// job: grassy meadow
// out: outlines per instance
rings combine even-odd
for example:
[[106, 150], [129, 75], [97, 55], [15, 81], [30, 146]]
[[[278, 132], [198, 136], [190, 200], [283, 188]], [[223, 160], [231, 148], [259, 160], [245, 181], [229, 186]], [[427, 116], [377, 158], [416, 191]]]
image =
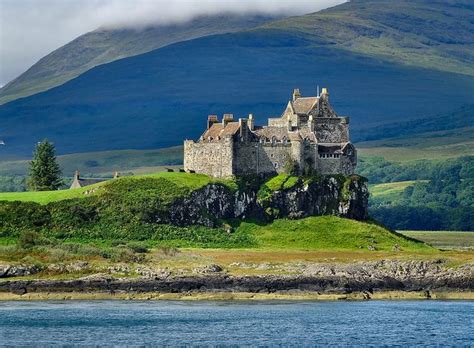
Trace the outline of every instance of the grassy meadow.
[[470, 250], [474, 250], [474, 232], [454, 231], [400, 231], [403, 235], [420, 240], [436, 248], [443, 249], [451, 249]]

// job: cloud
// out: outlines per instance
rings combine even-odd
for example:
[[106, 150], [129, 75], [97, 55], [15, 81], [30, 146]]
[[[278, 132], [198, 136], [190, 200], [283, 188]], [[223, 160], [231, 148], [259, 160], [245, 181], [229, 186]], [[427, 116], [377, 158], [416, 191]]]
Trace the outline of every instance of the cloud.
[[251, 13], [296, 15], [313, 12], [344, 2], [346, 0], [0, 0], [0, 86], [22, 73], [39, 59], [53, 50], [65, 44], [80, 35], [100, 27], [110, 28], [129, 27], [138, 27], [186, 21], [200, 15], [210, 15], [222, 13], [235, 13], [242, 14]]

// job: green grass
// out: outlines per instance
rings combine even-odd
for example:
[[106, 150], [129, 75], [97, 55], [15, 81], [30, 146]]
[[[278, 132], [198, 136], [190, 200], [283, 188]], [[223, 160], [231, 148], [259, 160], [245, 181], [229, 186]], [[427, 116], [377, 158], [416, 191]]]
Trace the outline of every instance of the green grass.
[[267, 225], [261, 225], [244, 221], [236, 231], [249, 233], [256, 238], [259, 248], [268, 249], [332, 250], [354, 250], [369, 251], [369, 245], [381, 251], [391, 251], [396, 244], [404, 251], [430, 251], [434, 250], [423, 243], [405, 238], [374, 224], [362, 222], [330, 216], [320, 216], [318, 217], [311, 217], [299, 220], [276, 220], [272, 223]]
[[437, 248], [444, 249], [474, 249], [474, 232], [448, 231], [399, 231], [404, 235], [421, 240]]
[[34, 202], [42, 204], [70, 199], [88, 197], [85, 194], [86, 191], [94, 191], [90, 194], [99, 194], [110, 189], [117, 185], [132, 185], [139, 182], [144, 179], [164, 179], [175, 185], [179, 188], [185, 188], [194, 191], [212, 182], [217, 182], [222, 183], [232, 189], [237, 189], [236, 185], [233, 181], [227, 180], [221, 180], [213, 179], [205, 175], [173, 172], [161, 172], [159, 173], [129, 177], [124, 177], [104, 182], [81, 188], [52, 191], [24, 192], [0, 192], [0, 201], [11, 201]]
[[386, 183], [381, 184], [369, 185], [369, 190], [371, 195], [371, 199], [376, 201], [380, 203], [389, 204], [400, 199], [401, 195], [405, 189], [418, 183], [425, 183], [429, 180], [411, 180], [409, 181], [405, 181]]

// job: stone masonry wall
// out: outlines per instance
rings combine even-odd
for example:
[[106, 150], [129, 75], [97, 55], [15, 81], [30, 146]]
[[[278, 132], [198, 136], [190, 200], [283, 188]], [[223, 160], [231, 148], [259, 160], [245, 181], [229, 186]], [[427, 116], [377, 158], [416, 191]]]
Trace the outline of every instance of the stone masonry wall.
[[315, 126], [316, 136], [319, 143], [340, 143], [349, 142], [349, 128], [347, 122], [342, 118], [315, 118]]
[[187, 171], [193, 171], [215, 177], [230, 177], [234, 174], [232, 172], [233, 152], [232, 148], [233, 144], [232, 139], [225, 139], [225, 141], [217, 143], [206, 142], [196, 143], [192, 141], [186, 141], [184, 147], [184, 169]]
[[282, 173], [289, 158], [291, 158], [291, 145], [289, 144], [277, 143], [273, 144], [240, 142], [235, 144], [234, 148], [235, 154], [233, 164], [234, 171], [236, 175], [255, 173], [263, 174], [274, 173]]

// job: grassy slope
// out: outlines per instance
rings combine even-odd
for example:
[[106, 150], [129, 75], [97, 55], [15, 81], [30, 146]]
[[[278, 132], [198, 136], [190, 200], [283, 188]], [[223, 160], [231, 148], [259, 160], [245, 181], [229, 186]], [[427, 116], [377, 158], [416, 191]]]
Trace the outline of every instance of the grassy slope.
[[[308, 36], [318, 43], [335, 45], [348, 51], [368, 55], [395, 62], [459, 73], [473, 75], [474, 49], [469, 19], [473, 9], [466, 6], [456, 6], [452, 3], [425, 0], [409, 1], [365, 0], [352, 2], [314, 14], [284, 20], [264, 25], [265, 28], [291, 31]], [[218, 33], [231, 32], [252, 27], [271, 19], [262, 17], [215, 16], [198, 18], [189, 23], [152, 28], [141, 31], [133, 30], [97, 30], [82, 36], [45, 57], [26, 72], [0, 91], [0, 103], [36, 93], [64, 83], [95, 66], [123, 58], [147, 52], [172, 43]]]
[[[414, 251], [426, 249], [424, 245], [403, 238], [373, 224], [361, 222], [329, 216], [324, 217], [313, 217], [296, 221], [286, 220], [277, 220], [270, 224], [266, 224], [251, 222], [240, 222], [235, 231], [235, 236], [247, 236], [245, 240], [254, 240], [254, 246], [259, 248], [294, 249], [307, 249], [316, 250], [320, 249], [351, 250], [364, 249], [371, 245], [379, 250], [390, 251], [397, 244], [404, 250]], [[152, 190], [159, 190], [162, 202], [172, 200], [175, 195], [184, 193], [181, 188], [192, 191], [214, 181], [222, 182], [233, 189], [238, 188], [233, 181], [216, 180], [204, 175], [181, 173], [156, 173], [158, 174], [130, 177], [125, 177], [83, 188], [72, 190], [46, 192], [0, 193], [0, 200], [37, 202], [43, 204], [72, 198], [85, 197], [84, 191], [92, 189], [92, 195], [99, 195], [103, 192], [113, 192], [120, 194], [125, 187], [134, 191], [137, 184], [140, 188], [143, 195]], [[197, 238], [188, 241], [184, 239], [160, 241], [168, 245], [193, 247], [202, 245]], [[285, 185], [292, 177], [280, 175], [268, 182], [268, 186], [275, 189]], [[168, 183], [148, 181], [144, 187], [139, 181], [150, 179], [166, 179]], [[222, 229], [219, 233], [225, 233]], [[176, 185], [176, 189], [171, 187]]]
[[259, 247], [263, 248], [309, 250], [367, 250], [370, 245], [381, 251], [391, 251], [394, 246], [399, 245], [404, 251], [430, 251], [428, 247], [421, 243], [412, 240], [408, 240], [377, 225], [329, 216], [322, 216], [296, 220], [277, 220], [268, 225], [261, 225], [245, 222], [241, 224], [237, 231], [251, 233], [257, 240]]
[[140, 30], [134, 29], [99, 29], [81, 36], [71, 42], [47, 55], [25, 72], [0, 90], [0, 104], [22, 97], [38, 93], [62, 84], [78, 76], [93, 67], [120, 59], [144, 53], [177, 42], [215, 34], [231, 32], [253, 27], [275, 18], [272, 17], [258, 16], [219, 15], [199, 17], [187, 23], [151, 27]]
[[474, 42], [472, 38], [472, 24], [471, 20], [474, 7], [466, 1], [401, 0], [397, 1], [385, 0], [356, 0], [317, 13], [296, 18], [285, 19], [275, 23], [266, 24], [265, 27], [289, 30], [313, 36], [318, 40], [336, 45], [350, 51], [378, 57], [383, 59], [415, 66], [427, 67], [446, 71], [474, 75]]
[[153, 179], [163, 178], [180, 187], [185, 187], [191, 190], [195, 190], [211, 182], [222, 182], [227, 184], [233, 188], [237, 188], [233, 182], [223, 180], [213, 179], [205, 175], [197, 174], [160, 172], [159, 173], [129, 177], [123, 177], [109, 181], [99, 183], [82, 188], [52, 191], [20, 192], [4, 192], [0, 193], [0, 201], [13, 201], [34, 202], [42, 204], [69, 199], [85, 197], [85, 191], [94, 191], [90, 194], [100, 194], [103, 190], [107, 190], [108, 186], [116, 182], [122, 183], [123, 185], [132, 184], [137, 181], [150, 178]]
[[409, 137], [403, 137], [363, 142], [357, 144], [359, 152], [362, 156], [377, 156], [385, 158], [386, 160], [400, 162], [411, 161], [423, 159], [432, 160], [440, 160], [470, 155], [474, 155], [474, 127], [465, 127], [465, 128], [442, 131], [429, 132], [413, 135]]

